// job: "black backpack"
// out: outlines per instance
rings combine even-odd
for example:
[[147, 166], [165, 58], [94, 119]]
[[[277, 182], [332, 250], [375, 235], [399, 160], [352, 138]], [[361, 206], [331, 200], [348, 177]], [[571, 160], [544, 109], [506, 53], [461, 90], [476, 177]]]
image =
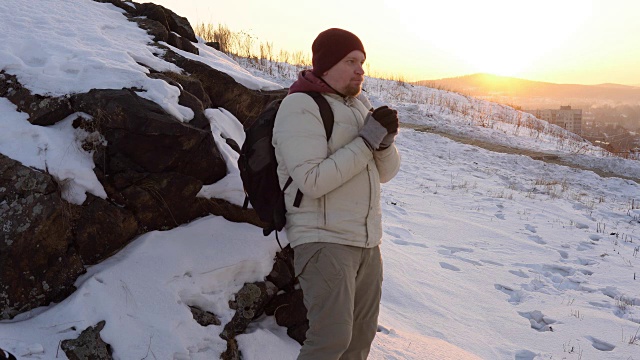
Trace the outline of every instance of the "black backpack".
[[[240, 151], [238, 166], [246, 195], [243, 208], [247, 209], [249, 201], [261, 219], [267, 225], [262, 229], [265, 237], [275, 230], [277, 242], [281, 246], [276, 233], [284, 228], [286, 220], [286, 207], [284, 201], [284, 192], [293, 180], [289, 177], [283, 189], [280, 188], [277, 172], [277, 163], [275, 155], [275, 150], [272, 144], [273, 131], [276, 115], [282, 101], [282, 99], [269, 103], [256, 119], [245, 129], [245, 140]], [[306, 92], [318, 105], [325, 129], [327, 141], [331, 138], [334, 121], [333, 113], [327, 100], [318, 92]], [[302, 192], [298, 190], [293, 206], [299, 207], [302, 197]]]

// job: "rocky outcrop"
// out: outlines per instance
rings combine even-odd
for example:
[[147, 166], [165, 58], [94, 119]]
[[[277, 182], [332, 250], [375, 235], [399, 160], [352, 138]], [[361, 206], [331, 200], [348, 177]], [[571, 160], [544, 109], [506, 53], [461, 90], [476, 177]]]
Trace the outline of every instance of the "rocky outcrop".
[[245, 284], [241, 290], [237, 293], [234, 301], [230, 302], [230, 307], [236, 311], [231, 321], [225, 325], [220, 337], [226, 340], [228, 344], [227, 349], [221, 359], [237, 359], [237, 344], [235, 340], [236, 336], [243, 333], [252, 320], [264, 314], [275, 317], [277, 324], [287, 328], [287, 334], [292, 338], [302, 344], [306, 338], [306, 333], [309, 327], [307, 319], [307, 310], [304, 304], [302, 291], [298, 287], [293, 268], [293, 259], [294, 253], [292, 247], [288, 246], [281, 250], [276, 256], [272, 270], [264, 282], [251, 283]]
[[[221, 215], [232, 221], [241, 221], [260, 224], [256, 214], [219, 199], [203, 199], [195, 197], [203, 185], [213, 183], [225, 176], [227, 169], [214, 141], [204, 111], [217, 103], [236, 109], [242, 106], [234, 104], [232, 98], [211, 100], [228, 89], [233, 93], [244, 93], [251, 99], [268, 99], [269, 95], [247, 89], [222, 73], [214, 71], [217, 77], [202, 83], [208, 72], [202, 69], [200, 76], [157, 72], [150, 68], [149, 77], [160, 79], [181, 89], [179, 103], [192, 109], [195, 116], [191, 123], [182, 123], [168, 114], [158, 105], [141, 97], [132, 89], [111, 90], [95, 89], [87, 93], [54, 98], [33, 94], [21, 85], [15, 76], [0, 71], [0, 96], [8, 99], [29, 116], [30, 123], [43, 126], [51, 125], [76, 112], [88, 113], [93, 118], [79, 117], [73, 124], [95, 135], [101, 140], [83, 144], [84, 150], [93, 151], [96, 175], [109, 197], [104, 199], [89, 195], [82, 206], [70, 204], [63, 200], [55, 180], [47, 174], [27, 167], [0, 155], [0, 223], [2, 227], [2, 240], [0, 247], [0, 318], [11, 318], [19, 313], [63, 299], [74, 290], [73, 284], [86, 265], [96, 264], [119, 250], [141, 233], [159, 229], [169, 229], [209, 214]], [[126, 15], [150, 33], [156, 41], [164, 41], [184, 50], [197, 53], [191, 42], [197, 40], [187, 20], [155, 4], [136, 4], [135, 8], [121, 1], [114, 0], [109, 2], [127, 11]], [[176, 55], [183, 65], [194, 62]], [[209, 67], [198, 62], [193, 68]], [[226, 81], [215, 84], [223, 76]]]
[[[94, 171], [108, 197], [104, 199], [88, 194], [82, 205], [69, 204], [62, 198], [60, 187], [49, 174], [23, 165], [0, 154], [0, 309], [0, 319], [12, 318], [19, 313], [63, 299], [75, 290], [73, 284], [86, 267], [104, 260], [122, 248], [138, 235], [153, 230], [166, 230], [209, 214], [220, 215], [231, 221], [262, 225], [256, 214], [220, 199], [204, 199], [196, 197], [202, 186], [214, 183], [227, 175], [226, 165], [215, 143], [204, 109], [223, 106], [245, 124], [254, 119], [266, 104], [286, 95], [286, 90], [265, 92], [248, 89], [235, 81], [232, 77], [203, 63], [188, 59], [157, 42], [165, 42], [182, 50], [197, 54], [196, 38], [187, 20], [160, 6], [153, 4], [130, 4], [119, 0], [97, 0], [115, 5], [124, 10], [126, 16], [150, 34], [158, 47], [165, 49], [164, 59], [174, 63], [185, 71], [180, 74], [149, 69], [149, 77], [162, 80], [180, 89], [179, 104], [193, 110], [194, 118], [188, 123], [180, 122], [158, 105], [138, 95], [139, 89], [94, 89], [86, 93], [54, 98], [32, 94], [12, 75], [0, 71], [0, 96], [9, 99], [34, 125], [49, 126], [75, 113], [84, 113], [72, 125], [94, 135], [81, 146], [93, 153]], [[235, 297], [236, 316], [225, 328], [229, 358], [240, 357], [234, 335], [243, 332], [248, 323], [266, 310], [276, 298], [278, 305], [271, 311], [278, 320], [282, 307], [301, 303], [301, 293], [295, 289], [291, 260], [293, 254], [290, 249], [279, 255], [272, 272], [264, 282], [249, 284]], [[305, 318], [306, 310], [282, 321], [303, 334], [306, 330], [299, 320]], [[87, 330], [87, 337], [98, 339], [103, 323]], [[83, 358], [80, 352], [67, 357]], [[68, 349], [79, 346], [67, 342]]]
[[235, 115], [241, 123], [246, 124], [250, 120], [255, 119], [266, 105], [272, 101], [286, 96], [288, 90], [260, 91], [251, 90], [237, 83], [230, 75], [210, 67], [206, 64], [188, 59], [172, 51], [167, 51], [164, 57], [167, 61], [174, 63], [190, 74], [191, 78], [197, 80], [202, 86], [204, 90], [211, 100], [211, 107], [223, 107]]
[[134, 4], [136, 6], [131, 6], [126, 2], [119, 0], [93, 0], [104, 3], [110, 3], [125, 11], [125, 15], [132, 21], [137, 22], [141, 28], [145, 29], [149, 34], [153, 36], [153, 40], [157, 42], [163, 41], [182, 50], [193, 53], [197, 55], [199, 52], [192, 42], [198, 42], [195, 34], [189, 22], [186, 18], [179, 16], [170, 10], [158, 5], [152, 3]]

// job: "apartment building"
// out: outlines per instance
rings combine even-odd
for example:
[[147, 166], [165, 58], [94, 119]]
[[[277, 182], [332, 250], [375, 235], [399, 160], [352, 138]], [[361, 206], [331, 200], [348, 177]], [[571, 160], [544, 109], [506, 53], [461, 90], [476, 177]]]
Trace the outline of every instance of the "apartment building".
[[548, 109], [522, 110], [525, 112], [532, 114], [540, 119], [559, 126], [578, 135], [582, 135], [582, 109], [572, 109], [571, 106], [561, 106], [560, 109]]

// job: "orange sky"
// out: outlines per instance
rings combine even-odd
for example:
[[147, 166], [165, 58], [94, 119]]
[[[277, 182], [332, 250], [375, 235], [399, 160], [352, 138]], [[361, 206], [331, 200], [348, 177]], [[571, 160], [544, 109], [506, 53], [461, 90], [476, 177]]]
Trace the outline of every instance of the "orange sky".
[[372, 75], [402, 76], [407, 80], [435, 79], [484, 72], [548, 82], [586, 84], [613, 83], [640, 85], [640, 0], [548, 0], [526, 1], [500, 0], [446, 0], [417, 2], [412, 0], [375, 0], [364, 2], [326, 0], [319, 2], [281, 0], [276, 3], [254, 0], [223, 1], [197, 0], [152, 0], [188, 18], [193, 25], [200, 23], [226, 24], [232, 31], [245, 31], [257, 37], [257, 42], [272, 42], [276, 48], [294, 52], [300, 50], [310, 54], [310, 46], [317, 33], [331, 27], [341, 27], [356, 33], [364, 43]]

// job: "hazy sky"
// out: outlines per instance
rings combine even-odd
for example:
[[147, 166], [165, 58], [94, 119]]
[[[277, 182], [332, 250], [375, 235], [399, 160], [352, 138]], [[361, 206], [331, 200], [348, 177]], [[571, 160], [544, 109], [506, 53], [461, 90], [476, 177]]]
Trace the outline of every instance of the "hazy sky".
[[587, 84], [612, 83], [640, 85], [640, 0], [547, 0], [525, 1], [503, 0], [441, 0], [437, 1], [393, 0], [352, 1], [325, 0], [321, 1], [266, 0], [149, 0], [164, 6], [189, 19], [193, 26], [199, 23], [225, 24], [233, 31], [244, 31], [256, 37], [258, 43], [272, 42], [275, 48], [293, 52], [301, 50], [310, 55], [312, 42], [319, 32], [331, 27], [339, 27], [354, 32], [364, 43], [371, 72], [391, 76], [402, 76], [407, 80], [436, 79], [485, 72], [549, 82]]

